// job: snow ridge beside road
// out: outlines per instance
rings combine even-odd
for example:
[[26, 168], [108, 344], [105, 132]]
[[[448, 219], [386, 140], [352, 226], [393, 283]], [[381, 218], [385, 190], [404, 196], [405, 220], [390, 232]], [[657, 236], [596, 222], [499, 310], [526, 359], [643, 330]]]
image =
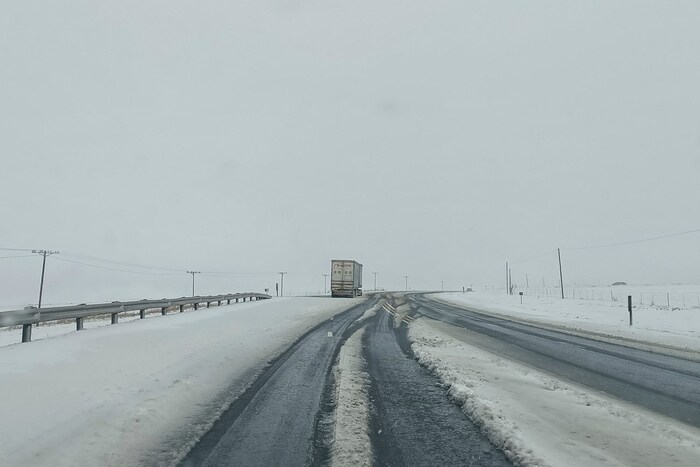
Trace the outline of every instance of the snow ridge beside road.
[[[358, 465], [371, 467], [373, 461], [372, 446], [369, 434], [370, 405], [369, 394], [369, 376], [365, 369], [366, 364], [363, 354], [363, 338], [366, 327], [362, 327], [354, 333], [345, 343], [340, 351], [336, 368], [336, 405], [335, 412], [333, 444], [331, 459], [331, 465], [336, 466]], [[364, 315], [357, 322], [361, 322], [374, 315], [377, 307], [373, 307], [374, 313], [368, 316]]]
[[700, 455], [700, 430], [578, 385], [566, 383], [538, 370], [503, 358], [457, 339], [462, 329], [421, 317], [408, 328], [414, 354], [419, 362], [438, 376], [448, 388], [449, 394], [472, 420], [482, 428], [492, 442], [501, 448], [515, 465], [530, 466], [561, 465], [587, 467], [591, 465], [627, 465], [650, 466], [666, 465], [695, 466]]

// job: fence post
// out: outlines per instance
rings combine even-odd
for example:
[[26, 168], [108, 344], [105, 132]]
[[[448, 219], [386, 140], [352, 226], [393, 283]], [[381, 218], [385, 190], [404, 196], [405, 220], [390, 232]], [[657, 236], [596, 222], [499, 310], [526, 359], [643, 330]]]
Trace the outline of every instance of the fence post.
[[632, 304], [632, 296], [630, 295], [628, 295], [628, 301], [629, 321], [629, 325], [632, 326], [633, 324]]

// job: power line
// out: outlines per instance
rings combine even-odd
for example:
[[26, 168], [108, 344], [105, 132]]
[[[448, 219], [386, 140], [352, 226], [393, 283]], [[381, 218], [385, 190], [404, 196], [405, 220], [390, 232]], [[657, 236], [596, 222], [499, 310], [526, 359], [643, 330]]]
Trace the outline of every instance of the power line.
[[9, 248], [0, 248], [0, 250], [5, 251], [17, 251], [30, 252], [34, 251], [31, 249], [27, 249]]
[[557, 251], [558, 250], [554, 249], [541, 254], [530, 257], [525, 259], [513, 261], [508, 261], [511, 263], [522, 263], [526, 262], [546, 256], [551, 255], [557, 252]]
[[91, 264], [64, 258], [55, 257], [53, 259], [81, 265], [94, 268], [112, 271], [128, 273], [137, 274], [148, 275], [171, 276], [180, 275], [183, 271], [179, 273], [161, 273], [138, 271], [133, 271], [113, 268]]
[[275, 271], [259, 272], [241, 272], [211, 271], [201, 271], [202, 274], [211, 275], [226, 275], [249, 276], [257, 276], [264, 275], [279, 274]]
[[20, 258], [28, 257], [32, 257], [35, 256], [32, 254], [28, 254], [30, 255], [23, 255], [5, 256], [0, 256], [0, 259]]
[[[93, 261], [119, 265], [137, 268], [146, 269], [165, 271], [170, 271], [174, 273], [181, 273], [186, 272], [186, 269], [181, 269], [153, 266], [149, 266], [141, 264], [119, 261], [112, 260], [69, 253], [68, 256], [72, 257], [85, 259]], [[214, 275], [263, 275], [276, 274], [276, 271], [250, 271], [246, 272], [234, 271], [201, 271], [201, 274]]]
[[184, 272], [184, 269], [178, 269], [144, 265], [140, 264], [112, 260], [101, 258], [79, 255], [72, 253], [68, 253], [68, 256], [78, 258], [94, 261], [113, 264], [138, 268], [169, 271], [176, 272]]
[[562, 250], [567, 251], [583, 250], [605, 248], [640, 243], [662, 239], [674, 237], [700, 232], [700, 229], [694, 229], [692, 230], [659, 236], [643, 239], [615, 243], [598, 245], [593, 246], [570, 248], [562, 248]]

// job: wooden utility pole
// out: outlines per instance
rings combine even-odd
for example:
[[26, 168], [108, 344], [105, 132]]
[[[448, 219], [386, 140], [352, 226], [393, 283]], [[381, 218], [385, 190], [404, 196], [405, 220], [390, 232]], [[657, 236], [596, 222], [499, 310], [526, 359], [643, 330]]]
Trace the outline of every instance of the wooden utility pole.
[[59, 254], [59, 251], [43, 250], [32, 250], [32, 253], [38, 254], [43, 256], [42, 265], [39, 296], [38, 303], [38, 308], [41, 308], [42, 302], [43, 290], [45, 271], [46, 257], [55, 254]]
[[560, 278], [561, 298], [563, 299], [565, 298], [564, 294], [563, 281], [562, 267], [561, 262], [561, 257], [560, 250], [559, 248], [557, 249], [558, 255], [559, 266]]
[[199, 271], [187, 271], [187, 273], [192, 275], [192, 297], [195, 297], [195, 275], [197, 274], [201, 274], [201, 272]]
[[280, 296], [283, 297], [284, 277], [285, 274], [287, 274], [287, 272], [279, 272], [280, 276], [281, 276], [280, 287]]

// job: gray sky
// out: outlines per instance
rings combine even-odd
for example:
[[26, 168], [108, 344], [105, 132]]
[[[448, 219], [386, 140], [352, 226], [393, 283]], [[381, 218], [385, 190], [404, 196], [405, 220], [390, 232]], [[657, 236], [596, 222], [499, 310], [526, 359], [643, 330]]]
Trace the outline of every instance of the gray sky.
[[[331, 258], [353, 258], [365, 264], [365, 288], [372, 285], [372, 271], [379, 271], [379, 286], [401, 289], [406, 273], [413, 288], [483, 284], [501, 286], [505, 261], [526, 259], [551, 250], [621, 242], [699, 228], [700, 162], [700, 3], [693, 1], [513, 2], [358, 0], [192, 2], [171, 1], [4, 2], [0, 8], [0, 114], [1, 248], [55, 248], [63, 253], [48, 261], [45, 303], [58, 303], [189, 294], [187, 269], [242, 273], [199, 277], [199, 293], [215, 293], [275, 286], [275, 271], [289, 271], [286, 290], [297, 293], [320, 290]], [[700, 282], [700, 233], [617, 248], [563, 252], [567, 284]], [[40, 258], [0, 258], [0, 307], [36, 302]], [[512, 265], [517, 283], [524, 274], [556, 282], [556, 255]], [[173, 275], [135, 274], [88, 267], [65, 259], [118, 269]], [[169, 268], [176, 271], [141, 269], [100, 260]], [[0, 257], [22, 253], [0, 250]]]

